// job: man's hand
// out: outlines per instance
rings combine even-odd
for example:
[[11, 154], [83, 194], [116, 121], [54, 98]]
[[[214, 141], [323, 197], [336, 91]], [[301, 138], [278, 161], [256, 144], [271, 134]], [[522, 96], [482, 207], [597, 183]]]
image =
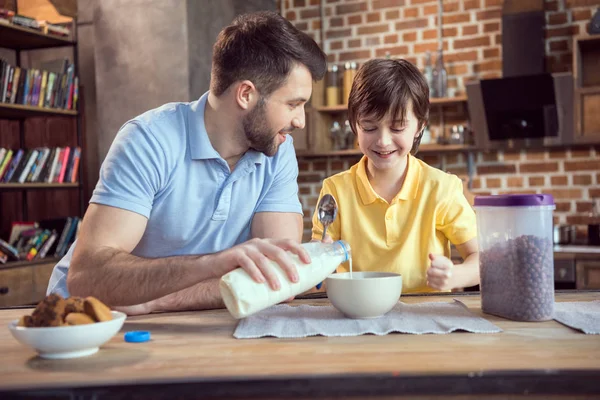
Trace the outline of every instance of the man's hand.
[[124, 313], [130, 316], [143, 315], [152, 313], [154, 311], [153, 306], [153, 301], [145, 303], [131, 306], [120, 306], [112, 307], [113, 310], [119, 311]]
[[269, 264], [269, 260], [277, 262], [281, 268], [287, 275], [291, 282], [298, 282], [298, 276], [297, 270], [287, 251], [298, 255], [301, 261], [307, 264], [311, 262], [309, 254], [306, 251], [298, 242], [290, 239], [261, 239], [255, 238], [239, 245], [233, 247], [218, 254], [218, 258], [214, 268], [216, 276], [221, 276], [230, 271], [240, 267], [244, 269], [254, 281], [261, 283], [268, 282], [273, 290], [279, 290], [280, 284], [274, 271], [273, 267]]
[[430, 253], [428, 258], [431, 260], [431, 264], [427, 271], [427, 285], [433, 289], [442, 290], [450, 290], [455, 288], [454, 266], [451, 260], [444, 256], [440, 255], [434, 255]]

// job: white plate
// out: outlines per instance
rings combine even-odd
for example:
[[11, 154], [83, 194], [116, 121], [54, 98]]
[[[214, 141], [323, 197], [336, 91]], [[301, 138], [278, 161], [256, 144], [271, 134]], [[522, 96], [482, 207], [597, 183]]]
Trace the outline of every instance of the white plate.
[[66, 359], [87, 356], [96, 353], [102, 345], [109, 341], [121, 328], [126, 318], [126, 314], [116, 311], [111, 311], [113, 319], [109, 321], [83, 325], [52, 327], [48, 327], [30, 328], [17, 326], [19, 320], [15, 320], [9, 323], [8, 328], [15, 339], [21, 343], [32, 348], [38, 353], [40, 357], [50, 359]]

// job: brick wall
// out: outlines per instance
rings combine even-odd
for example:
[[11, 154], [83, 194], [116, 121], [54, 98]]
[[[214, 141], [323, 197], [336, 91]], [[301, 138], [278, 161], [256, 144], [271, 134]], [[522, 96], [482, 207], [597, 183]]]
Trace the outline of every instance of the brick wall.
[[[423, 70], [426, 50], [434, 52], [437, 48], [437, 0], [325, 0], [325, 27], [323, 48], [331, 62], [361, 61], [386, 56], [406, 58]], [[600, 146], [544, 151], [475, 153], [476, 173], [473, 180], [473, 194], [526, 193], [552, 193], [557, 201], [556, 222], [579, 225], [579, 234], [584, 236], [593, 197], [600, 197]], [[496, 78], [501, 76], [501, 18], [502, 0], [444, 0], [443, 29], [444, 60], [448, 71], [448, 86], [458, 93], [464, 93], [464, 83], [474, 79]], [[600, 4], [600, 0], [546, 0], [546, 59], [548, 72], [563, 72], [572, 70], [572, 36], [585, 33], [591, 17]], [[309, 236], [312, 215], [323, 178], [346, 169], [357, 161], [357, 157], [300, 159], [300, 193], [305, 215], [305, 239]], [[319, 0], [283, 0], [284, 15], [299, 28], [308, 33], [319, 42], [320, 36]], [[465, 155], [461, 154], [427, 155], [422, 158], [430, 164], [460, 175], [466, 175]], [[432, 111], [432, 119], [435, 125], [436, 114]]]
[[[372, 58], [383, 57], [388, 53], [393, 57], [403, 57], [423, 69], [426, 50], [435, 51], [438, 45], [437, 30], [437, 0], [324, 0], [325, 4], [325, 18], [324, 51], [328, 54], [330, 62], [341, 63], [348, 61], [364, 61]], [[501, 18], [502, 0], [444, 0], [443, 25], [444, 60], [448, 65], [448, 87], [464, 92], [464, 83], [469, 80], [501, 77]], [[600, 0], [546, 0], [546, 46], [547, 62], [550, 72], [570, 71], [572, 66], [571, 37], [585, 32], [593, 12], [600, 4]], [[286, 18], [318, 41], [320, 37], [319, 0], [285, 0], [284, 11]]]

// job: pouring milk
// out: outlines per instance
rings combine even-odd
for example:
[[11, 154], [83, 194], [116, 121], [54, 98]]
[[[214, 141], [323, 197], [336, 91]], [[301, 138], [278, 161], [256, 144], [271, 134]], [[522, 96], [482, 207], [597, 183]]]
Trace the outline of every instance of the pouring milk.
[[311, 257], [311, 264], [304, 264], [294, 253], [289, 253], [297, 268], [299, 280], [295, 283], [290, 281], [285, 273], [275, 261], [269, 261], [274, 268], [275, 273], [281, 284], [280, 289], [276, 291], [271, 289], [267, 283], [256, 283], [241, 267], [224, 275], [220, 281], [219, 288], [226, 307], [233, 317], [238, 319], [243, 318], [304, 292], [313, 287], [335, 271], [338, 265], [351, 259], [351, 252], [349, 244], [341, 239], [333, 243], [311, 242], [302, 244]]

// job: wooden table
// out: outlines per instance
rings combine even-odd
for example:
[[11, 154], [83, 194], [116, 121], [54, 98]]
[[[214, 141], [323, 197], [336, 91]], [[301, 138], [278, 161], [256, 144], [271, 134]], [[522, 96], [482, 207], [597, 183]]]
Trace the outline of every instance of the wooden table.
[[[451, 302], [453, 297], [460, 299], [475, 313], [484, 317], [504, 330], [500, 334], [477, 334], [458, 332], [442, 335], [391, 334], [384, 336], [367, 335], [341, 338], [315, 337], [296, 339], [267, 338], [239, 341], [232, 336], [236, 323], [225, 310], [157, 314], [128, 318], [122, 330], [151, 330], [152, 342], [140, 344], [125, 343], [119, 333], [96, 354], [85, 358], [66, 360], [43, 360], [15, 340], [5, 326], [10, 322], [31, 309], [0, 309], [0, 385], [0, 399], [16, 395], [48, 394], [87, 398], [174, 398], [194, 397], [235, 399], [248, 397], [264, 399], [287, 398], [335, 398], [363, 396], [426, 398], [442, 395], [458, 398], [481, 398], [483, 394], [512, 395], [529, 394], [528, 398], [547, 398], [551, 393], [569, 398], [587, 398], [600, 395], [600, 336], [583, 334], [553, 321], [537, 323], [516, 322], [481, 313], [479, 294], [429, 295], [403, 296], [402, 301], [408, 303], [435, 301]], [[586, 301], [600, 298], [600, 291], [557, 293], [556, 301]], [[327, 299], [295, 300], [299, 303], [321, 305], [329, 304]]]

